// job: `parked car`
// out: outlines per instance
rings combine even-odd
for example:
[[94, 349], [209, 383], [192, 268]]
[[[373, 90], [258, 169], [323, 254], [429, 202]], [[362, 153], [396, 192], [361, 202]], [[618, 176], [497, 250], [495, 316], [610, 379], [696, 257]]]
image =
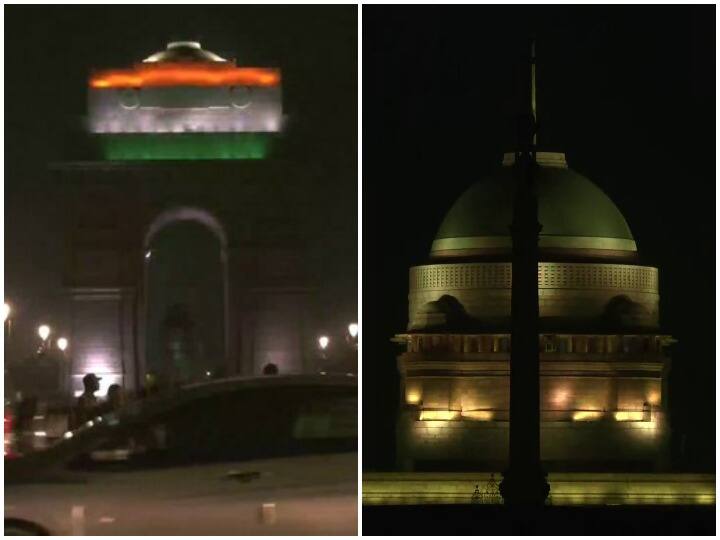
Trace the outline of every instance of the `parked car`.
[[15, 418], [15, 414], [11, 404], [6, 401], [4, 408], [4, 459], [11, 459], [17, 456], [17, 452], [16, 435], [14, 430]]
[[16, 420], [16, 414], [14, 408], [13, 398], [14, 394], [14, 386], [6, 368], [4, 374], [4, 459], [12, 458], [17, 454], [16, 447], [16, 440], [14, 431]]
[[229, 379], [196, 384], [165, 395], [132, 402], [121, 410], [100, 416], [64, 436], [63, 441], [47, 449], [5, 462], [5, 534], [180, 535], [314, 534], [353, 535], [357, 534], [357, 379], [345, 376], [300, 375]]

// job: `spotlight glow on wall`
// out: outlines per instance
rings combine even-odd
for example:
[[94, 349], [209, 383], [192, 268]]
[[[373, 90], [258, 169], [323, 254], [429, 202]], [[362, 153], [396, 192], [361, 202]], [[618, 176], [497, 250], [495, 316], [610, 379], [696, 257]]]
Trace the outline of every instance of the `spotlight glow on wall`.
[[422, 410], [420, 414], [419, 420], [423, 421], [448, 420], [453, 420], [457, 419], [460, 415], [459, 411], [445, 410]]
[[566, 404], [568, 400], [569, 395], [567, 391], [563, 390], [559, 390], [553, 397], [553, 403], [556, 405], [561, 406]]
[[421, 401], [421, 396], [419, 392], [408, 391], [406, 394], [406, 402], [409, 404], [415, 405], [420, 403]]
[[616, 421], [643, 421], [645, 413], [642, 411], [615, 411], [614, 416]]
[[462, 411], [461, 415], [463, 419], [475, 420], [482, 421], [489, 421], [493, 419], [494, 415], [493, 411], [483, 410], [470, 410], [468, 411]]
[[599, 419], [603, 416], [603, 411], [574, 411], [572, 418], [575, 421], [591, 421]]
[[119, 384], [123, 387], [123, 375], [119, 373], [110, 373], [97, 370], [90, 370], [81, 374], [73, 374], [73, 395], [76, 397], [81, 395], [84, 391], [82, 379], [85, 373], [90, 372], [96, 373], [100, 378], [99, 385], [99, 389], [96, 393], [96, 396], [102, 397], [106, 396], [109, 388], [112, 384]]

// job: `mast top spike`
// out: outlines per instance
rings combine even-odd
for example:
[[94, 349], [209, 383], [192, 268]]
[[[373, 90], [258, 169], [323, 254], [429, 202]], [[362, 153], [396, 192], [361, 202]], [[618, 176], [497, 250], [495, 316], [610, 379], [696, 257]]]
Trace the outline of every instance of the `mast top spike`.
[[[537, 123], [537, 104], [536, 95], [537, 91], [536, 76], [536, 40], [534, 36], [531, 40], [531, 54], [530, 58], [531, 68], [531, 110], [533, 119], [536, 125]], [[537, 130], [535, 130], [533, 136], [533, 146], [537, 146]]]

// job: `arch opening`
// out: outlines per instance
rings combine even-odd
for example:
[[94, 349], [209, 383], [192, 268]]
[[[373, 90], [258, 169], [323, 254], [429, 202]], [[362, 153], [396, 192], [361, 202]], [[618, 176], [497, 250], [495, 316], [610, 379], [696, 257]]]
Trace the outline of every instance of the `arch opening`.
[[141, 364], [137, 383], [142, 385], [146, 376], [151, 374], [163, 384], [173, 385], [210, 378], [216, 378], [227, 374], [228, 363], [229, 321], [227, 238], [224, 227], [214, 215], [204, 209], [189, 207], [178, 207], [161, 212], [149, 225], [143, 240], [143, 285], [141, 308], [140, 346]]

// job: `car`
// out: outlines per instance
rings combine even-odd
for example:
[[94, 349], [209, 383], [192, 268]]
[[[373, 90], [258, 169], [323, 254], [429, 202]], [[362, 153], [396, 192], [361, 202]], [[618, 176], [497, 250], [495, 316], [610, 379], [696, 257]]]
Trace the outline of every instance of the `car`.
[[194, 384], [169, 393], [134, 401], [118, 411], [95, 417], [76, 430], [66, 432], [62, 441], [49, 448], [5, 462], [5, 534], [172, 535], [357, 535], [357, 381], [351, 376], [312, 375], [272, 376], [227, 379]]
[[4, 459], [12, 459], [17, 455], [16, 442], [16, 436], [14, 431], [15, 415], [11, 405], [6, 402], [4, 410]]
[[14, 389], [7, 369], [5, 369], [4, 376], [4, 459], [13, 458], [17, 455], [17, 448], [15, 431], [16, 415], [13, 401]]

